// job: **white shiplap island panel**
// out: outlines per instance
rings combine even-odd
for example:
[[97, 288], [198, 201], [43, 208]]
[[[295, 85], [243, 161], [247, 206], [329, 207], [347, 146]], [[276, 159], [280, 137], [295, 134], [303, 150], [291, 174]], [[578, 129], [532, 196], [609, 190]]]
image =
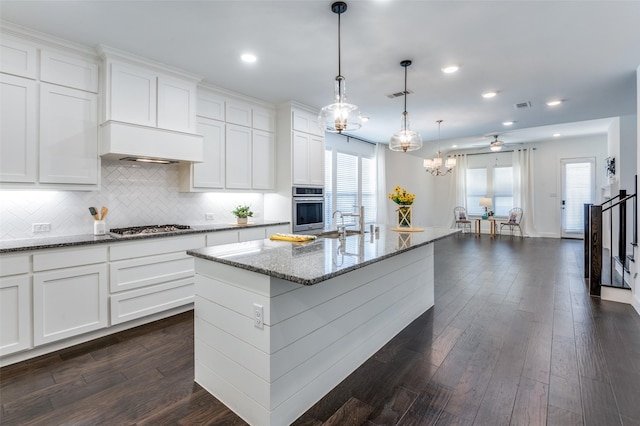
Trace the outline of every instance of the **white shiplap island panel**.
[[[455, 232], [450, 230], [427, 229], [424, 233], [408, 233], [382, 232], [378, 239], [367, 234], [350, 236], [343, 242], [336, 239], [319, 239], [311, 243], [298, 244], [265, 240], [190, 251], [196, 258], [195, 343], [195, 380], [251, 425], [289, 425], [412, 321], [434, 304], [433, 242]], [[257, 303], [263, 310], [263, 329], [255, 326], [254, 307]]]

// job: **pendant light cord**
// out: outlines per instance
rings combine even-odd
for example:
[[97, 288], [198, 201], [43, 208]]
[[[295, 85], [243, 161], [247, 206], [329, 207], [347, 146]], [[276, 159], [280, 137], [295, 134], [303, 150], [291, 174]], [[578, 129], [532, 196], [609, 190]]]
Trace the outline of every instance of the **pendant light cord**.
[[338, 15], [338, 78], [342, 78], [341, 71], [341, 13], [337, 13]]

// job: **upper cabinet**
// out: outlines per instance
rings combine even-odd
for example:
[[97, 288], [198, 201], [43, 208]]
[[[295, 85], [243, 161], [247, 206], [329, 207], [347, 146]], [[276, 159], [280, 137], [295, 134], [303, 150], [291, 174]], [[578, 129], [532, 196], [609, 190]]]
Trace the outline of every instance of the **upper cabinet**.
[[324, 186], [324, 138], [323, 133], [318, 124], [317, 119], [317, 115], [308, 110], [297, 107], [290, 107], [291, 125], [290, 141], [291, 151], [291, 181], [293, 185], [299, 185]]
[[105, 82], [105, 121], [113, 120], [145, 126], [188, 133], [196, 133], [196, 87], [200, 78], [178, 70], [161, 68], [142, 59], [105, 46], [100, 46], [101, 54], [105, 60], [106, 77]]
[[204, 158], [202, 163], [192, 164], [180, 164], [180, 190], [195, 192], [224, 189], [270, 191], [275, 190], [276, 151], [275, 139], [276, 121], [275, 109], [247, 98], [241, 99], [228, 93], [201, 86], [198, 90], [197, 100], [198, 132], [204, 136]]
[[3, 29], [0, 45], [0, 182], [4, 188], [49, 188], [90, 190], [98, 188], [99, 179], [98, 134], [98, 112], [99, 64], [96, 57], [87, 51], [64, 45], [54, 46], [50, 40], [39, 43], [32, 37], [21, 38], [18, 33]]

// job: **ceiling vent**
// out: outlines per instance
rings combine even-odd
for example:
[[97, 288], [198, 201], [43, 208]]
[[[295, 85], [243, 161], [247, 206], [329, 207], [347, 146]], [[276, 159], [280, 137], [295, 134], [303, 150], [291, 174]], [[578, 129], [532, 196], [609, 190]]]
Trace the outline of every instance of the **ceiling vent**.
[[514, 109], [518, 110], [519, 109], [526, 109], [531, 107], [531, 102], [529, 101], [525, 102], [523, 102], [514, 104]]
[[395, 98], [404, 96], [406, 92], [406, 94], [410, 94], [414, 93], [410, 90], [405, 91], [402, 91], [387, 95], [388, 98], [393, 99]]

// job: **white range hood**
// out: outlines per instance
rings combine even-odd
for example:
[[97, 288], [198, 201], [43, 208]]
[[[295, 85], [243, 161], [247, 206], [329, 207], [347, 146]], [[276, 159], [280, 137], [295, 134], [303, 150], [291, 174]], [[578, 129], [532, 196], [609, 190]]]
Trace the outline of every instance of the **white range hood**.
[[101, 124], [101, 149], [100, 154], [103, 158], [116, 159], [123, 159], [156, 162], [203, 162], [203, 136], [193, 134], [138, 125], [111, 120]]

